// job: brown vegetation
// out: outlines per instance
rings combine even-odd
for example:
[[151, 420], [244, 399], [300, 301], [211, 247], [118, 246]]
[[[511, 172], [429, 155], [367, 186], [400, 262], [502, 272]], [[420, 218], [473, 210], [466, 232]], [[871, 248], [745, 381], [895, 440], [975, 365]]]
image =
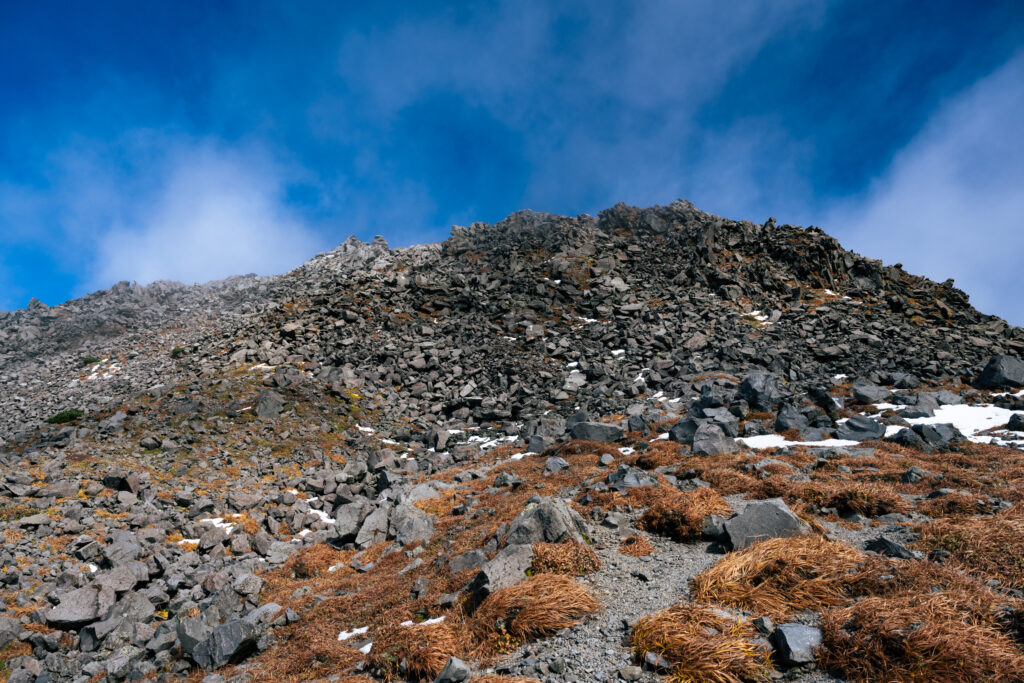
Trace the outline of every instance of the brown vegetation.
[[584, 544], [573, 541], [558, 543], [537, 543], [533, 545], [534, 558], [532, 568], [534, 574], [560, 574], [574, 576], [582, 576], [597, 571], [600, 567], [600, 561], [593, 549]]
[[732, 617], [710, 606], [681, 602], [667, 609], [641, 618], [634, 627], [631, 637], [631, 644], [638, 659], [642, 660], [649, 651], [666, 658], [672, 664], [671, 675], [673, 680], [698, 682], [725, 683], [767, 679], [771, 670], [768, 650], [753, 640], [755, 632], [749, 623]]
[[637, 535], [632, 535], [623, 539], [620, 544], [618, 550], [620, 554], [636, 557], [643, 557], [654, 553], [654, 549], [650, 542], [644, 537]]
[[705, 487], [686, 492], [668, 491], [647, 509], [638, 522], [639, 528], [650, 532], [668, 536], [677, 541], [684, 542], [700, 537], [703, 521], [711, 514], [727, 515], [732, 511], [724, 499], [713, 489]]

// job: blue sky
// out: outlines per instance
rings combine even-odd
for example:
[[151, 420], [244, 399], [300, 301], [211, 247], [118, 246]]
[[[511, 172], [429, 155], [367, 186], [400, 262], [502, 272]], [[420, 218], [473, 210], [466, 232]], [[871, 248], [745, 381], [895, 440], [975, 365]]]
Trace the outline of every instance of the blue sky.
[[854, 250], [942, 281], [953, 276], [981, 310], [1024, 324], [1024, 4], [1017, 2], [882, 2], [767, 1], [480, 2], [442, 8], [431, 3], [255, 2], [163, 3], [130, 1], [0, 4], [0, 310], [21, 307], [34, 295], [50, 305], [124, 279], [202, 281], [244, 272], [283, 272], [354, 234], [366, 240], [380, 233], [394, 246], [444, 239], [452, 223], [494, 221], [521, 207], [567, 214], [594, 213], [621, 200], [635, 205], [666, 204], [679, 197], [730, 218], [820, 225]]

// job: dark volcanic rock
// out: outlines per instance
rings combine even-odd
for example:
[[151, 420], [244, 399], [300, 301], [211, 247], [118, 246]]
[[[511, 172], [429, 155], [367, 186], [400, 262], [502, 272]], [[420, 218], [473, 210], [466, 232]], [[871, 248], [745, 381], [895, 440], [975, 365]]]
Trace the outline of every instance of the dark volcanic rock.
[[977, 378], [975, 383], [979, 388], [992, 389], [1003, 389], [1024, 387], [1024, 361], [1014, 356], [1004, 354], [991, 357], [981, 374]]

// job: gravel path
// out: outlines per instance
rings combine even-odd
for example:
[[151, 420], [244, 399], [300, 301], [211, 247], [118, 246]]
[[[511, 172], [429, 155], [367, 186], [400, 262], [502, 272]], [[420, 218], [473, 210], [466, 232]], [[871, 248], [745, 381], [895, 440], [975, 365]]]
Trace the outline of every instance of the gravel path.
[[[723, 555], [707, 553], [707, 542], [684, 544], [636, 530], [631, 521], [620, 531], [595, 526], [592, 540], [602, 563], [600, 571], [582, 579], [598, 596], [604, 607], [600, 613], [546, 640], [524, 645], [511, 653], [493, 668], [499, 673], [534, 677], [545, 682], [622, 681], [660, 681], [662, 677], [636, 667], [628, 643], [631, 625], [643, 616], [667, 607], [688, 594], [688, 581], [716, 563]], [[654, 555], [638, 558], [620, 554], [617, 549], [621, 537], [633, 534], [645, 536], [656, 550]], [[791, 670], [778, 678], [806, 683], [835, 683], [841, 680], [815, 670]], [[737, 511], [745, 506], [746, 502], [730, 497], [730, 502]]]

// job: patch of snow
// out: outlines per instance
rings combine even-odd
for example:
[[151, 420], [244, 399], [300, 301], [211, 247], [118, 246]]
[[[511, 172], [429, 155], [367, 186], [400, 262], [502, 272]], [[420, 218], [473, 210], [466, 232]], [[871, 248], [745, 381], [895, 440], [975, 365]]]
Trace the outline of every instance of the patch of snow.
[[357, 425], [357, 429], [362, 432], [367, 433], [373, 433], [375, 432], [374, 428]]
[[1024, 414], [1024, 411], [1013, 411], [988, 404], [976, 405], [961, 404], [942, 406], [935, 410], [934, 416], [908, 419], [907, 422], [911, 424], [951, 424], [972, 441], [979, 443], [989, 443], [993, 442], [993, 436], [978, 434], [983, 431], [1006, 424], [1012, 415], [1019, 413]]
[[198, 545], [199, 541], [199, 539], [182, 539], [176, 542], [178, 543], [176, 544], [181, 545], [190, 544], [194, 544]]
[[358, 649], [362, 654], [367, 655], [371, 652], [373, 644], [373, 640]]
[[96, 565], [88, 562], [87, 566], [88, 570], [90, 573], [94, 573], [98, 571], [99, 567]]
[[818, 441], [790, 441], [781, 435], [777, 434], [768, 434], [758, 436], [737, 438], [736, 441], [740, 442], [750, 448], [757, 449], [782, 448], [792, 446], [833, 447], [842, 447], [855, 446], [858, 442], [850, 440], [834, 439], [829, 439]]
[[835, 381], [839, 381], [847, 378], [848, 374], [835, 374], [832, 379]]
[[881, 403], [874, 404], [876, 409], [880, 411], [891, 410], [903, 410], [908, 406], [902, 405], [898, 405], [890, 403], [883, 402]]
[[617, 450], [624, 456], [632, 455], [635, 451], [635, 449], [631, 447], [621, 447]]
[[356, 628], [350, 631], [343, 631], [339, 633], [338, 637], [338, 641], [344, 641], [349, 639], [355, 636], [364, 634], [368, 632], [368, 626]]
[[318, 517], [322, 521], [326, 523], [333, 521], [331, 517], [325, 512], [321, 510], [311, 509], [310, 513]]
[[624, 356], [626, 352], [624, 349], [616, 349], [611, 351], [611, 356], [616, 357]]
[[660, 440], [667, 440], [669, 437], [669, 433], [665, 432], [651, 439], [651, 441]]
[[346, 565], [343, 563], [339, 563], [332, 565], [326, 570], [329, 572], [334, 572], [344, 567]]
[[445, 620], [445, 616], [441, 616], [439, 617], [425, 620], [422, 622], [414, 622], [410, 620], [404, 621], [399, 624], [404, 627], [419, 626], [427, 626], [437, 624], [442, 622]]
[[215, 527], [223, 529], [229, 536], [237, 525], [235, 523], [227, 522], [222, 518], [208, 518], [199, 520], [199, 523], [204, 524], [209, 524]]

